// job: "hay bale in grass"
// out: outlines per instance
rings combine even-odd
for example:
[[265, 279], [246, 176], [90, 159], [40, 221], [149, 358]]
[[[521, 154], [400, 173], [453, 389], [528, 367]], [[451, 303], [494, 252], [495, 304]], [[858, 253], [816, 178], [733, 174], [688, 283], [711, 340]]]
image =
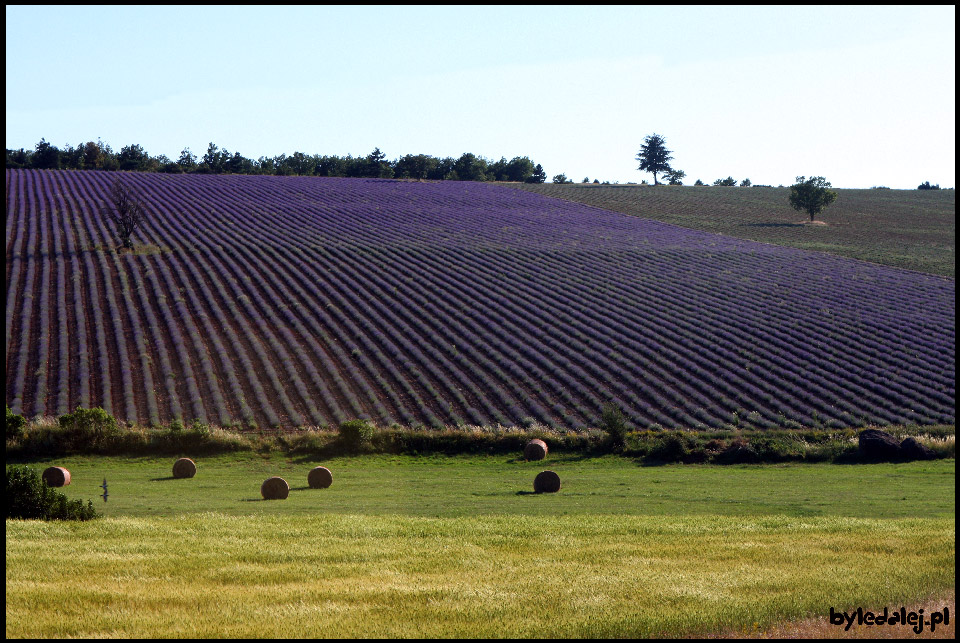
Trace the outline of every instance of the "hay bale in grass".
[[561, 482], [558, 474], [550, 470], [546, 470], [537, 475], [534, 481], [534, 489], [536, 493], [551, 493], [559, 491], [561, 487]]
[[546, 457], [548, 449], [547, 445], [542, 439], [531, 439], [526, 445], [524, 449], [524, 456], [526, 460], [541, 460]]
[[328, 488], [332, 483], [332, 473], [326, 468], [322, 466], [317, 466], [308, 473], [308, 484], [310, 488]]
[[50, 487], [62, 487], [70, 484], [71, 480], [71, 475], [69, 471], [62, 467], [53, 466], [44, 470], [41, 476], [44, 482]]
[[173, 476], [176, 478], [193, 478], [197, 471], [196, 464], [190, 458], [180, 458], [173, 464]]
[[289, 492], [289, 485], [282, 477], [271, 477], [264, 481], [261, 487], [261, 494], [264, 499], [287, 499]]

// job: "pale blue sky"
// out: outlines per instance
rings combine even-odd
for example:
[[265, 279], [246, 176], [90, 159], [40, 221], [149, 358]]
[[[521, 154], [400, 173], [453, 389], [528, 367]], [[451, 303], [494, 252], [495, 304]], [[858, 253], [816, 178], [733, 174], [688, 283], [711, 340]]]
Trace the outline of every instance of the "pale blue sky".
[[649, 179], [634, 160], [645, 136], [655, 132], [664, 136], [688, 184], [731, 176], [764, 184], [791, 184], [797, 175], [823, 175], [837, 187], [914, 188], [925, 179], [945, 187], [955, 186], [955, 7], [300, 7], [6, 7], [6, 148], [33, 148], [42, 137], [59, 147], [99, 138], [117, 150], [131, 142], [175, 160], [184, 146], [201, 156], [210, 142], [253, 159], [293, 152], [363, 156], [378, 146], [391, 160], [409, 152], [456, 157], [467, 151], [492, 159], [527, 155], [552, 175], [625, 182]]

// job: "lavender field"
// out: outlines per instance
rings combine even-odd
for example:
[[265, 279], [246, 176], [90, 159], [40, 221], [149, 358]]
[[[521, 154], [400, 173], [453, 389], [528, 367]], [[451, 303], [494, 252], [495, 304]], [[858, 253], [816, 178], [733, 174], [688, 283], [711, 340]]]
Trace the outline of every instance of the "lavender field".
[[[595, 426], [605, 402], [618, 404], [637, 427], [858, 426], [868, 423], [955, 423], [955, 283], [952, 279], [696, 231], [489, 184], [453, 181], [429, 183], [371, 179], [6, 170], [6, 403], [28, 416], [62, 414], [77, 406], [98, 406], [131, 423], [165, 423], [174, 418], [245, 427], [325, 425], [362, 416], [381, 424], [544, 424], [563, 429]], [[118, 176], [143, 195], [149, 216], [130, 253], [116, 253], [117, 242], [98, 214]]]

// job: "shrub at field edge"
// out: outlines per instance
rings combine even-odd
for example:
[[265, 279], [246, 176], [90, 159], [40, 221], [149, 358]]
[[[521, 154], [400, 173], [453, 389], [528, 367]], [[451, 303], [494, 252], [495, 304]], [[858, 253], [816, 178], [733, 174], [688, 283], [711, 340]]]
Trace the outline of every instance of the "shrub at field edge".
[[99, 517], [90, 500], [85, 507], [81, 500], [68, 500], [65, 495], [50, 488], [35, 470], [26, 466], [7, 466], [5, 473], [5, 519], [77, 520], [84, 521]]

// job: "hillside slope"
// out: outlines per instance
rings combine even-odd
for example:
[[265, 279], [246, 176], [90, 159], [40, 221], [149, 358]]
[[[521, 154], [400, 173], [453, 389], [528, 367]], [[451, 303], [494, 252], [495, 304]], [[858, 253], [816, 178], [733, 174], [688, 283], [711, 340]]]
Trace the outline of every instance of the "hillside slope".
[[[490, 185], [465, 182], [417, 183], [391, 180], [7, 170], [6, 218], [6, 398], [11, 407], [28, 415], [63, 413], [77, 405], [102, 407], [128, 421], [165, 422], [174, 417], [248, 426], [298, 426], [368, 416], [381, 423], [475, 424], [539, 422], [573, 428], [595, 424], [603, 403], [613, 400], [640, 426], [805, 425], [849, 426], [870, 422], [954, 422], [955, 389], [955, 283], [949, 279], [701, 232]], [[141, 192], [148, 204], [148, 225], [135, 236], [136, 252], [120, 254], [98, 214], [112, 182], [120, 177]]]
[[769, 243], [825, 252], [877, 263], [953, 277], [955, 273], [955, 190], [838, 189], [838, 200], [817, 217], [817, 224], [809, 225], [807, 215], [792, 209], [788, 203], [789, 188], [565, 184], [506, 184], [513, 187], [627, 214], [649, 218], [686, 227]]

